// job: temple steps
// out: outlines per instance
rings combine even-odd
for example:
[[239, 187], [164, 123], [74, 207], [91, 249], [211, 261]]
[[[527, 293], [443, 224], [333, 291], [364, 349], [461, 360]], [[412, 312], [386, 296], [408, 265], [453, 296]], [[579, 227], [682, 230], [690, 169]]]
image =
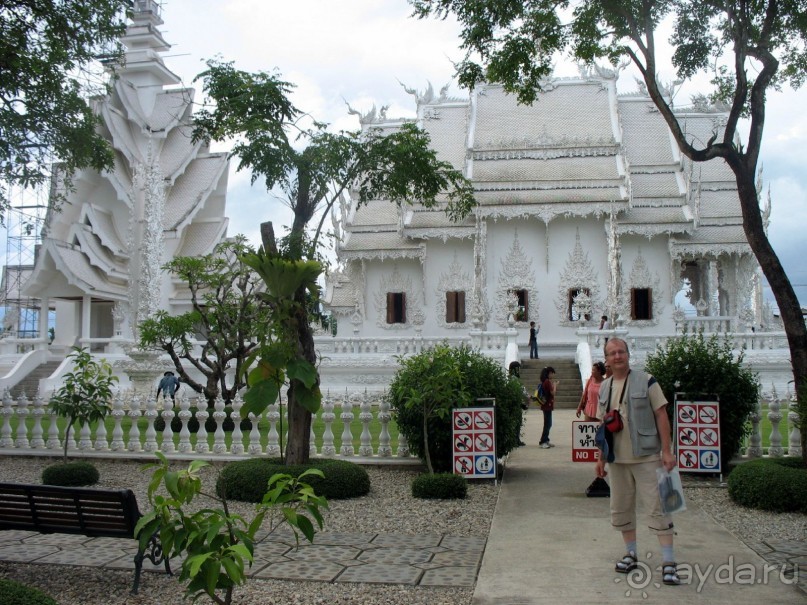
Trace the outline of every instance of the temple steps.
[[555, 404], [556, 409], [575, 409], [579, 403], [582, 393], [582, 387], [579, 370], [576, 362], [570, 359], [523, 359], [520, 371], [520, 378], [530, 395], [537, 388], [541, 371], [545, 367], [550, 366], [554, 368], [556, 372], [555, 378], [560, 381], [556, 395]]
[[16, 385], [9, 390], [13, 398], [16, 399], [24, 392], [29, 399], [33, 398], [38, 392], [40, 379], [46, 378], [53, 374], [60, 365], [61, 361], [52, 361], [40, 365], [32, 371]]

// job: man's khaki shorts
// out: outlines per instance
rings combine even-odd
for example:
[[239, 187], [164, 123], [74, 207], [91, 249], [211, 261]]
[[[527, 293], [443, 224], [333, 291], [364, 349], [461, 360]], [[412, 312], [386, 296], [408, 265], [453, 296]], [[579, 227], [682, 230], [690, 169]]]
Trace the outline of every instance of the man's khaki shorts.
[[639, 463], [612, 463], [607, 466], [611, 492], [610, 498], [611, 522], [614, 529], [621, 531], [636, 530], [636, 498], [638, 493], [647, 516], [648, 527], [655, 535], [668, 535], [674, 533], [671, 516], [662, 514], [659, 496], [656, 470], [662, 463], [658, 460]]

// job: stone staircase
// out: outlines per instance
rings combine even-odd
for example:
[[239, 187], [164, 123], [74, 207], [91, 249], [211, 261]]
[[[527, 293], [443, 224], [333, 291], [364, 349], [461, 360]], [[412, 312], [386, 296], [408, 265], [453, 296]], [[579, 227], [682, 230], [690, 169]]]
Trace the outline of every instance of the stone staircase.
[[522, 365], [520, 371], [521, 381], [531, 395], [537, 387], [541, 371], [544, 367], [551, 366], [556, 370], [556, 379], [560, 381], [556, 395], [555, 409], [575, 409], [579, 403], [582, 393], [579, 370], [577, 364], [571, 359], [542, 359], [522, 359]]
[[33, 398], [37, 393], [39, 389], [39, 383], [40, 379], [47, 378], [58, 368], [61, 363], [60, 361], [53, 361], [44, 363], [36, 368], [31, 372], [21, 381], [10, 390], [12, 396], [15, 400], [23, 391], [28, 398]]

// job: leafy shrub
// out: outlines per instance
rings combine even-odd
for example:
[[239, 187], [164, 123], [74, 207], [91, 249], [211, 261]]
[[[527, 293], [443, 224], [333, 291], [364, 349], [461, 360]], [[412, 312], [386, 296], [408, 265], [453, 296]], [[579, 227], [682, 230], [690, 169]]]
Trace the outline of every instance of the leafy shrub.
[[437, 473], [433, 474], [422, 474], [416, 477], [412, 483], [412, 493], [413, 497], [421, 499], [465, 499], [467, 495], [467, 480], [462, 476], [449, 473]]
[[44, 485], [67, 486], [86, 486], [96, 484], [100, 478], [99, 471], [90, 462], [76, 461], [77, 462], [62, 463], [49, 466], [42, 470], [42, 481]]
[[668, 401], [667, 412], [673, 422], [675, 393], [681, 393], [696, 400], [700, 394], [716, 394], [719, 400], [721, 443], [721, 456], [724, 467], [739, 450], [744, 437], [750, 433], [749, 416], [757, 407], [760, 385], [756, 374], [744, 366], [742, 353], [735, 359], [731, 344], [728, 340], [721, 341], [715, 336], [707, 338], [701, 333], [693, 335], [685, 334], [680, 338], [668, 340], [665, 348], [660, 348], [648, 355], [644, 369], [657, 379]]
[[9, 579], [0, 578], [0, 593], [3, 605], [57, 605], [57, 602], [52, 598], [39, 590]]
[[[399, 431], [407, 438], [411, 452], [426, 461], [426, 441], [434, 472], [448, 472], [452, 470], [452, 430], [450, 412], [453, 406], [464, 407], [472, 406], [478, 398], [495, 397], [496, 456], [502, 458], [518, 446], [523, 419], [521, 406], [522, 400], [522, 386], [517, 378], [509, 377], [507, 372], [498, 362], [466, 346], [455, 348], [444, 345], [438, 345], [419, 354], [400, 360], [401, 366], [390, 385], [388, 399], [395, 414]], [[424, 432], [424, 409], [432, 410], [426, 414], [426, 436]]]
[[738, 504], [752, 508], [776, 512], [799, 512], [807, 514], [807, 468], [800, 458], [772, 458], [768, 459], [758, 459], [741, 464], [734, 468], [728, 477], [728, 493], [732, 500]]
[[311, 460], [308, 465], [285, 465], [278, 459], [249, 459], [228, 464], [223, 468], [216, 485], [217, 493], [229, 499], [250, 502], [260, 502], [266, 492], [268, 480], [277, 473], [282, 473], [297, 477], [309, 468], [320, 469], [325, 474], [322, 478], [314, 476], [308, 477], [307, 481], [317, 494], [328, 499], [347, 499], [366, 495], [370, 488], [370, 480], [366, 470], [358, 465], [343, 460], [323, 459]]
[[[188, 420], [188, 429], [190, 434], [196, 434], [200, 429], [199, 421], [196, 417], [198, 408], [192, 407], [188, 409], [192, 415]], [[232, 432], [235, 425], [230, 415], [233, 411], [232, 406], [225, 406], [224, 411], [227, 416], [224, 421], [222, 429], [226, 432]], [[173, 432], [178, 434], [182, 428], [182, 423], [178, 415], [181, 410], [176, 405], [173, 410], [175, 415], [171, 421], [171, 428]], [[207, 410], [209, 415], [205, 422], [205, 428], [208, 433], [214, 433], [216, 429], [216, 422], [212, 415], [215, 411], [214, 407]], [[162, 432], [165, 428], [165, 419], [159, 416], [154, 421], [155, 431]], [[243, 433], [251, 430], [252, 424], [249, 419], [244, 419], [240, 421], [240, 427]]]

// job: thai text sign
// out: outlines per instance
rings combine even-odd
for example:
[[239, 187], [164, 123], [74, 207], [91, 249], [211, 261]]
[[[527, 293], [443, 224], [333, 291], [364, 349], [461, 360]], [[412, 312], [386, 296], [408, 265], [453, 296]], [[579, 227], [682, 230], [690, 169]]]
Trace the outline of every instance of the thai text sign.
[[600, 451], [595, 445], [594, 438], [600, 422], [572, 421], [572, 461], [577, 462], [594, 462], [599, 459]]
[[452, 410], [453, 444], [453, 465], [454, 473], [462, 475], [467, 478], [496, 478], [495, 418], [494, 407], [457, 408]]
[[674, 430], [676, 459], [679, 471], [721, 473], [719, 410], [719, 405], [717, 401], [702, 401], [680, 400], [676, 398]]

